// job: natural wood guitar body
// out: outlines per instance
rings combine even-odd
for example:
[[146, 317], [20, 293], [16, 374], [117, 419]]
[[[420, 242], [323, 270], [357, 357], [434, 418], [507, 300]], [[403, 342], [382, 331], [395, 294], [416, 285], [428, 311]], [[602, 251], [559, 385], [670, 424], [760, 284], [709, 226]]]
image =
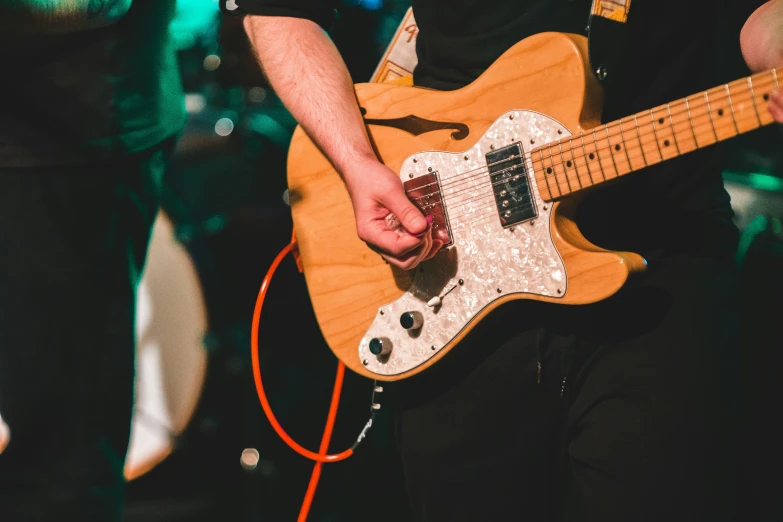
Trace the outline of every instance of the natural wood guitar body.
[[[624, 284], [630, 272], [644, 270], [646, 261], [634, 253], [606, 251], [592, 244], [582, 236], [572, 218], [579, 199], [573, 196], [556, 201], [549, 216], [552, 239], [565, 267], [568, 289], [560, 296], [518, 294], [500, 297], [481, 310], [450, 343], [417, 367], [395, 375], [381, 375], [369, 369], [356, 350], [381, 307], [401, 297], [412, 284], [413, 274], [392, 268], [357, 238], [351, 202], [341, 179], [330, 163], [301, 129], [297, 128], [290, 146], [288, 164], [288, 184], [294, 224], [310, 298], [323, 336], [334, 353], [353, 371], [374, 379], [396, 380], [421, 372], [447, 353], [479, 321], [502, 303], [512, 299], [525, 298], [575, 305], [595, 302], [612, 295]], [[467, 125], [469, 133], [465, 139], [454, 139], [454, 128], [429, 131], [418, 135], [390, 126], [369, 124], [368, 132], [379, 156], [396, 173], [410, 156], [423, 151], [462, 152], [472, 147], [501, 115], [513, 110], [535, 111], [555, 119], [574, 135], [599, 125], [603, 93], [588, 68], [586, 38], [558, 33], [544, 33], [526, 39], [509, 50], [472, 84], [456, 91], [444, 92], [412, 87], [378, 84], [358, 84], [356, 90], [367, 120], [384, 120], [405, 118], [412, 115], [436, 122], [457, 122]], [[439, 254], [430, 263], [438, 263]]]

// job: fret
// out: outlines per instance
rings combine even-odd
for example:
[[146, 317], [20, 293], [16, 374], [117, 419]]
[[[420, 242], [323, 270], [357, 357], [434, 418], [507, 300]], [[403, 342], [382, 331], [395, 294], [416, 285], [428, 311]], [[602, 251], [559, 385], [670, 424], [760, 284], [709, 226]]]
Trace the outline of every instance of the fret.
[[[553, 197], [559, 197], [564, 195], [556, 179], [551, 156], [544, 156], [543, 147], [538, 150], [541, 157], [541, 168], [547, 182], [547, 186], [549, 187]], [[552, 192], [553, 188], [556, 192]]]
[[774, 88], [774, 78], [771, 72], [765, 72], [749, 77], [749, 81], [751, 86], [751, 91], [754, 97], [754, 102], [757, 108], [759, 120], [761, 125], [766, 125], [771, 123], [775, 120], [768, 109], [769, 99]]
[[[560, 154], [564, 162], [564, 167], [571, 185], [577, 190], [582, 188], [585, 186], [580, 178], [579, 173], [574, 162], [571, 139], [560, 141]], [[563, 147], [567, 144], [567, 148]]]
[[709, 99], [707, 92], [706, 91], [703, 93], [706, 103], [707, 113], [709, 120], [715, 139], [712, 143], [719, 141], [720, 139], [718, 135], [713, 116], [712, 108]]
[[638, 119], [638, 115], [634, 115], [636, 126], [644, 156], [648, 165], [652, 165], [661, 162], [663, 159], [657, 144], [657, 140], [654, 129], [652, 125], [652, 121], [644, 121], [640, 124]]
[[570, 192], [575, 192], [581, 188], [577, 182], [576, 176], [572, 176], [570, 172], [573, 172], [573, 164], [569, 162], [568, 163], [563, 155], [563, 141], [557, 141], [557, 155], [554, 160], [559, 163], [558, 167], [561, 169], [565, 178], [567, 187]]
[[777, 76], [776, 69], [773, 68], [771, 71], [772, 74], [774, 79], [775, 90], [778, 91], [779, 91], [778, 77]]
[[536, 182], [539, 191], [544, 199], [550, 199], [555, 197], [549, 182], [549, 178], [544, 171], [543, 156], [541, 148], [537, 149], [539, 159], [532, 159], [536, 150], [531, 151], [532, 167], [535, 174]]
[[580, 186], [584, 188], [592, 185], [593, 183], [586, 162], [579, 145], [574, 143], [577, 137], [572, 137], [568, 139], [568, 151], [567, 160], [572, 161]]
[[618, 177], [618, 173], [609, 147], [608, 138], [604, 137], [602, 131], [596, 138], [596, 132], [602, 130], [600, 127], [593, 129], [593, 136], [596, 146], [596, 153], [602, 166], [603, 177], [608, 180]]
[[666, 104], [667, 116], [667, 120], [671, 131], [674, 144], [677, 154], [681, 154], [681, 153], [676, 133], [674, 127], [674, 125], [672, 117], [670, 104]]
[[666, 124], [668, 117], [668, 112], [665, 106], [650, 110], [650, 114], [651, 118], [657, 145], [661, 156], [665, 161], [678, 155], [671, 127]]
[[638, 119], [636, 115], [633, 116], [634, 122], [633, 127], [635, 131], [638, 144], [642, 157], [646, 166], [651, 164], [647, 159], [642, 142], [641, 137], [639, 130]]
[[738, 132], [734, 120], [726, 93], [726, 88], [724, 86], [706, 91], [706, 95], [708, 100], [715, 129], [718, 140], [721, 141], [736, 136]]
[[730, 90], [728, 85], [724, 85], [725, 90], [727, 95], [726, 98], [728, 101], [729, 107], [736, 132], [738, 135], [740, 132], [739, 127], [737, 123], [737, 120], [731, 95]]
[[627, 174], [633, 170], [626, 152], [626, 145], [623, 139], [620, 126], [610, 124], [605, 126], [605, 130], [609, 148], [618, 175], [623, 175]]
[[691, 121], [691, 125], [696, 136], [696, 143], [701, 147], [706, 147], [718, 141], [718, 136], [715, 129], [710, 112], [710, 106], [705, 92], [699, 95], [695, 95], [687, 98], [690, 111]]
[[[631, 131], [626, 131], [622, 119], [619, 122], [620, 133], [624, 144], [624, 148], [627, 160], [632, 170], [638, 170], [645, 167], [647, 165], [641, 148], [641, 144], [637, 138], [638, 134], [638, 129], [636, 129], [637, 132]], [[631, 123], [629, 120], [625, 123]]]
[[585, 157], [593, 179], [594, 184], [602, 182], [606, 180], [606, 178], [600, 158], [596, 150], [597, 148], [594, 136], [595, 136], [595, 130], [592, 131], [593, 139], [584, 144], [584, 134], [583, 136], [583, 148], [585, 151]]
[[699, 143], [696, 132], [693, 118], [688, 97], [684, 97], [684, 102], [687, 110], [687, 114], [688, 120], [690, 126], [694, 141], [695, 147], [697, 148], [701, 146]]
[[779, 85], [776, 69], [739, 80], [594, 128], [575, 137], [570, 137], [548, 145], [548, 158], [542, 148], [537, 150], [540, 159], [533, 162], [537, 179], [552, 198], [563, 196], [643, 168], [771, 123], [773, 118], [767, 109], [771, 94]]
[[678, 153], [683, 154], [697, 149], [698, 147], [687, 107], [686, 100], [684, 99], [667, 105], [672, 130], [674, 135]]
[[548, 145], [550, 159], [551, 163], [551, 167], [554, 173], [554, 179], [560, 192], [564, 195], [573, 192], [575, 188], [571, 186], [568, 180], [567, 175], [564, 169], [564, 165], [562, 159], [553, 147], [558, 143]]
[[759, 127], [759, 120], [757, 111], [755, 110], [753, 97], [748, 86], [747, 80], [740, 80], [727, 84], [726, 89], [735, 123], [735, 127], [738, 133], [744, 133], [755, 129]]
[[[550, 168], [544, 170], [546, 178], [548, 186], [551, 186], [550, 190], [554, 189], [558, 197], [562, 195], [562, 191], [557, 183], [554, 175], [554, 171], [551, 167], [551, 158], [545, 158], [543, 153], [543, 149], [540, 149], [540, 153], [542, 160], [542, 166], [544, 166], [544, 161], [548, 160]], [[550, 172], [552, 175], [545, 173]]]
[[748, 87], [750, 91], [752, 103], [759, 126], [763, 125], [761, 118], [757, 103], [756, 96], [753, 86], [752, 81], [752, 77], [747, 77]]
[[587, 171], [589, 182], [590, 183], [586, 183], [586, 186], [590, 186], [596, 183], [598, 181], [593, 176], [592, 170], [588, 160], [588, 156], [585, 148], [584, 139], [584, 133], [579, 134], [580, 142], [581, 153], [576, 156], [575, 160], [577, 163], [577, 169], [581, 163], [582, 171]]

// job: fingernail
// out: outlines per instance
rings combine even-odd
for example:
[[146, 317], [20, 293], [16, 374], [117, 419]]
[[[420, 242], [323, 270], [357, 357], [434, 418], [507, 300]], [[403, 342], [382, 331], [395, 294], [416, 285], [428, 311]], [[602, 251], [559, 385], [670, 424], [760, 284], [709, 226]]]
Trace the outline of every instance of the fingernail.
[[435, 218], [431, 215], [427, 215], [426, 217], [427, 225], [427, 229], [426, 229], [422, 232], [418, 234], [415, 234], [415, 237], [423, 237], [430, 230], [430, 226], [431, 226], [434, 219]]

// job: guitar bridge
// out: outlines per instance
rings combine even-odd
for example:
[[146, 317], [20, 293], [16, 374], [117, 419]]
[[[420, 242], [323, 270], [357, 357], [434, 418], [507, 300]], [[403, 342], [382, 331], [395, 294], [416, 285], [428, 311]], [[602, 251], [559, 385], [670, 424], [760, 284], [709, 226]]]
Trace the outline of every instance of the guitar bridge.
[[434, 230], [445, 229], [449, 238], [448, 242], [443, 245], [445, 247], [451, 245], [453, 241], [451, 232], [447, 217], [444, 211], [440, 182], [437, 171], [435, 171], [404, 182], [404, 188], [409, 198], [419, 209], [426, 216], [433, 216], [433, 221], [432, 226]]

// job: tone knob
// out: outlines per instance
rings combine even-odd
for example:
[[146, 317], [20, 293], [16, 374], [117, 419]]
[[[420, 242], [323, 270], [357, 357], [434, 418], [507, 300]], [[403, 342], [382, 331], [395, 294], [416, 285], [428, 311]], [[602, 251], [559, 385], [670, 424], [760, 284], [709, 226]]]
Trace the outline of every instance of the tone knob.
[[388, 355], [392, 350], [392, 343], [388, 338], [382, 337], [380, 338], [374, 338], [370, 340], [369, 345], [369, 349], [372, 354], [379, 356]]
[[420, 328], [423, 324], [423, 316], [421, 312], [415, 311], [409, 311], [404, 313], [400, 317], [400, 323], [403, 328], [407, 330], [416, 330]]

